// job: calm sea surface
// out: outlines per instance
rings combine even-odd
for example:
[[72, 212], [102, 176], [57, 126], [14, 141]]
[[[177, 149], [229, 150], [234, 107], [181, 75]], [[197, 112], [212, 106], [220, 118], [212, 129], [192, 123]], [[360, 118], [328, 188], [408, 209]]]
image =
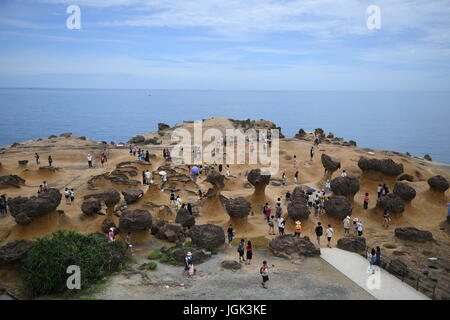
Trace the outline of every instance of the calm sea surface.
[[419, 156], [429, 153], [435, 160], [450, 163], [450, 92], [379, 92], [241, 91], [194, 91], [172, 90], [108, 90], [58, 89], [0, 89], [0, 146], [26, 140], [47, 137], [51, 134], [70, 132], [97, 140], [125, 142], [133, 135], [157, 130], [157, 122], [163, 122], [173, 125], [184, 120], [198, 120], [214, 117], [222, 117], [240, 119], [268, 119], [282, 127], [284, 136], [292, 137], [301, 127], [308, 131], [319, 127], [340, 137], [357, 141], [359, 146], [406, 152]]

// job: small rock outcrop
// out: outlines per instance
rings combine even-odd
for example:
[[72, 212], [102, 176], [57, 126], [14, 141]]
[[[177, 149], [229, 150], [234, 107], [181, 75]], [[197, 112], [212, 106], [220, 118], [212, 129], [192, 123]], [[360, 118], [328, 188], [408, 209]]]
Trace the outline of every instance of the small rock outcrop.
[[245, 198], [241, 197], [236, 198], [232, 199], [233, 198], [227, 198], [223, 196], [220, 196], [220, 199], [226, 210], [229, 216], [232, 218], [242, 219], [247, 218], [251, 211], [251, 204]]
[[398, 179], [399, 181], [403, 181], [414, 182], [414, 177], [412, 175], [408, 174], [405, 174], [401, 175]]
[[277, 237], [270, 241], [269, 246], [270, 252], [276, 256], [282, 257], [290, 259], [295, 259], [303, 256], [307, 257], [320, 256], [320, 249], [315, 247], [308, 237], [299, 238], [292, 235], [282, 235]]
[[418, 228], [410, 227], [402, 227], [400, 228], [396, 228], [395, 231], [395, 236], [400, 239], [410, 241], [421, 243], [424, 243], [429, 241], [433, 241], [433, 236], [431, 232], [417, 229]]
[[331, 188], [334, 194], [340, 196], [344, 196], [349, 198], [353, 198], [355, 194], [359, 192], [360, 188], [360, 184], [358, 180], [358, 179], [351, 177], [337, 177], [331, 181]]
[[175, 258], [176, 261], [180, 262], [184, 262], [186, 256], [188, 252], [191, 252], [194, 265], [200, 264], [211, 258], [211, 253], [203, 249], [192, 248], [188, 247], [181, 247], [172, 251], [171, 255]]
[[120, 193], [116, 190], [112, 188], [110, 188], [105, 191], [101, 193], [88, 195], [83, 198], [86, 200], [90, 198], [94, 198], [103, 201], [107, 207], [112, 207], [119, 203], [120, 201]]
[[408, 266], [402, 261], [398, 259], [393, 259], [388, 265], [386, 269], [388, 272], [394, 275], [401, 277], [407, 276], [409, 272]]
[[341, 196], [333, 196], [326, 201], [325, 200], [324, 208], [327, 214], [333, 217], [341, 220], [348, 216], [351, 216], [352, 212], [352, 204], [345, 197]]
[[366, 239], [363, 237], [346, 237], [338, 240], [337, 245], [337, 247], [343, 250], [344, 250], [357, 253], [361, 253], [365, 252], [366, 248]]
[[152, 224], [151, 230], [151, 234], [155, 236], [158, 239], [176, 243], [176, 242], [180, 242], [180, 243], [184, 242], [185, 238], [185, 234], [184, 229], [182, 225], [177, 223], [172, 223], [161, 219], [157, 219], [155, 223]]
[[310, 214], [310, 211], [307, 204], [307, 198], [303, 191], [302, 191], [300, 187], [296, 187], [293, 192], [292, 195], [292, 200], [289, 202], [287, 207], [288, 215], [293, 221], [302, 220], [307, 220]]
[[84, 214], [88, 216], [93, 216], [99, 214], [99, 213], [101, 210], [101, 203], [99, 199], [94, 198], [90, 198], [85, 200], [84, 200], [82, 204], [81, 209]]
[[361, 157], [358, 163], [359, 168], [364, 171], [376, 171], [388, 176], [398, 176], [404, 172], [404, 168], [403, 164], [399, 164], [395, 163], [392, 159], [386, 159], [382, 160], [376, 159], [370, 159], [363, 157]]
[[388, 195], [381, 197], [377, 202], [377, 208], [383, 209], [387, 209], [390, 213], [403, 213], [405, 210], [405, 203], [402, 198], [401, 199], [398, 195], [392, 194], [388, 194]]
[[210, 250], [218, 248], [222, 246], [225, 242], [225, 237], [224, 230], [219, 226], [212, 224], [205, 224], [203, 225], [196, 225], [190, 228], [187, 234], [191, 238], [193, 243], [199, 247]]
[[34, 243], [33, 241], [25, 240], [15, 240], [17, 241], [10, 242], [0, 248], [0, 266], [11, 265], [20, 262], [21, 259], [25, 257], [29, 250], [33, 247]]
[[8, 198], [8, 204], [11, 214], [15, 219], [16, 223], [21, 224], [27, 224], [31, 222], [39, 217], [49, 213], [53, 211], [57, 208], [61, 201], [62, 196], [58, 189], [50, 188], [48, 191], [38, 194], [38, 196], [33, 196], [29, 198], [25, 197]]
[[148, 210], [136, 209], [134, 210], [127, 210], [122, 213], [119, 220], [119, 228], [124, 230], [131, 231], [146, 230], [151, 228], [152, 224], [152, 218]]
[[127, 205], [135, 203], [144, 195], [144, 192], [142, 190], [134, 189], [125, 189], [122, 191], [122, 195], [124, 196], [125, 201], [127, 204]]
[[431, 189], [436, 191], [443, 192], [447, 191], [448, 190], [450, 186], [448, 180], [442, 176], [440, 175], [436, 175], [438, 176], [431, 177], [428, 181], [428, 183]]
[[323, 167], [327, 170], [328, 173], [332, 173], [336, 171], [341, 168], [341, 166], [340, 162], [333, 161], [331, 157], [325, 154], [322, 154], [321, 159]]
[[238, 270], [242, 268], [242, 264], [237, 261], [233, 260], [226, 260], [221, 262], [221, 267], [228, 270]]
[[16, 175], [9, 175], [5, 176], [0, 176], [0, 188], [5, 187], [13, 187], [18, 188], [25, 183], [25, 180], [20, 177]]
[[406, 202], [413, 200], [416, 196], [416, 190], [408, 184], [400, 182], [397, 182], [394, 187], [393, 193], [398, 196], [403, 200]]
[[195, 217], [192, 215], [190, 213], [186, 208], [180, 208], [177, 213], [175, 221], [176, 223], [180, 224], [185, 228], [189, 228], [195, 225]]

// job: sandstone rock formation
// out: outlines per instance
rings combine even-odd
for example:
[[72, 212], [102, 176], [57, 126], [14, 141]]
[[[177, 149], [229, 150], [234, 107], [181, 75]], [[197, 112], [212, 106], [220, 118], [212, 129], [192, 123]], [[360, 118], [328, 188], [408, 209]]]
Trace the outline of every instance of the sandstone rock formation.
[[24, 257], [25, 257], [28, 252], [33, 246], [35, 242], [27, 240], [15, 240], [17, 241], [10, 242], [0, 248], [0, 266], [10, 265], [19, 262]]
[[364, 253], [366, 249], [366, 239], [362, 237], [346, 237], [338, 240], [337, 245], [337, 247], [343, 250], [344, 250], [357, 253]]
[[185, 228], [189, 228], [195, 225], [195, 217], [192, 215], [190, 213], [186, 208], [180, 208], [177, 213], [175, 221], [176, 223], [180, 224]]
[[447, 180], [447, 179], [440, 175], [439, 175], [431, 177], [428, 181], [428, 183], [431, 189], [436, 191], [443, 192], [447, 191], [449, 188], [449, 183]]
[[25, 183], [25, 180], [20, 177], [17, 175], [9, 175], [5, 176], [0, 176], [0, 188], [4, 187], [8, 187], [12, 186], [13, 187], [18, 188]]
[[327, 214], [333, 217], [341, 220], [345, 218], [347, 216], [351, 216], [352, 212], [352, 205], [345, 197], [341, 196], [333, 196], [326, 201], [325, 200], [324, 208]]
[[84, 200], [82, 204], [81, 209], [84, 214], [88, 216], [93, 216], [99, 214], [99, 213], [101, 210], [101, 203], [99, 199], [94, 198], [90, 198], [85, 200]]
[[307, 204], [307, 198], [303, 191], [302, 191], [300, 187], [296, 187], [293, 192], [292, 195], [292, 200], [289, 202], [287, 207], [288, 215], [293, 221], [302, 220], [307, 220], [310, 214], [310, 211]]
[[269, 251], [276, 256], [287, 258], [289, 259], [293, 258], [294, 259], [302, 256], [311, 257], [320, 255], [320, 249], [315, 247], [308, 237], [299, 238], [292, 235], [282, 235], [277, 237], [270, 241], [269, 246]]
[[152, 224], [151, 229], [151, 234], [155, 236], [158, 239], [176, 243], [176, 242], [180, 242], [180, 243], [184, 242], [185, 238], [185, 234], [184, 229], [182, 225], [177, 223], [172, 223], [161, 219], [157, 219], [155, 223]]
[[134, 189], [125, 189], [122, 191], [122, 195], [124, 196], [125, 201], [127, 204], [127, 205], [135, 203], [144, 195], [144, 192], [142, 190]]
[[348, 198], [346, 199], [353, 200], [355, 194], [359, 192], [360, 188], [360, 184], [358, 180], [358, 179], [351, 177], [337, 177], [331, 181], [331, 188], [334, 194], [340, 196], [344, 196]]
[[229, 198], [223, 197], [225, 196], [220, 196], [220, 199], [226, 210], [228, 214], [231, 218], [241, 219], [245, 219], [250, 214], [251, 210], [251, 205], [245, 198], [241, 197], [235, 198], [236, 199]]
[[403, 213], [405, 210], [405, 202], [397, 195], [391, 193], [378, 199], [377, 204], [377, 208], [383, 209], [387, 209], [390, 213]]
[[421, 243], [423, 243], [429, 241], [433, 241], [433, 236], [431, 232], [417, 229], [418, 228], [410, 227], [401, 227], [395, 229], [395, 236], [400, 239], [405, 240]]
[[370, 159], [363, 157], [361, 157], [358, 163], [358, 167], [364, 171], [375, 171], [383, 174], [389, 176], [397, 176], [403, 173], [404, 169], [403, 164], [399, 164], [395, 163], [392, 159], [386, 159], [382, 160], [376, 159]]
[[150, 214], [147, 210], [136, 209], [134, 210], [127, 210], [122, 213], [119, 220], [119, 228], [124, 230], [131, 231], [143, 230], [150, 229], [152, 225], [152, 218]]
[[403, 200], [406, 202], [413, 200], [416, 196], [416, 190], [408, 184], [400, 182], [397, 182], [394, 187], [393, 193], [398, 196]]
[[201, 248], [207, 249], [209, 250], [221, 247], [225, 242], [225, 235], [223, 229], [219, 226], [211, 224], [205, 224], [203, 225], [196, 225], [190, 228], [187, 234], [192, 240], [193, 243]]

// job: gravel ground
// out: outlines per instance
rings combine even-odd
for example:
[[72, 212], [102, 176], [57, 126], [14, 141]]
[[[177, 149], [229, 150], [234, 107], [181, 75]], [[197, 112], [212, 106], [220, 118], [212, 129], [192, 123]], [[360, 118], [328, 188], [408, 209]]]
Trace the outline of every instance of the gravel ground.
[[[240, 271], [232, 271], [221, 268], [220, 264], [223, 260], [236, 259], [237, 253], [235, 248], [227, 248], [204, 263], [196, 266], [197, 273], [192, 279], [188, 279], [183, 273], [182, 267], [176, 267], [159, 263], [156, 271], [141, 271], [136, 268], [141, 264], [148, 261], [145, 257], [153, 249], [162, 245], [154, 242], [144, 248], [137, 248], [133, 258], [138, 262], [130, 266], [129, 270], [117, 275], [110, 277], [106, 285], [88, 298], [112, 300], [132, 299], [139, 300], [218, 300], [222, 299], [239, 300], [357, 300], [374, 298], [326, 262], [320, 258], [307, 258], [300, 262], [293, 263], [288, 260], [271, 256], [266, 249], [257, 249], [254, 253], [254, 259], [251, 265], [243, 265]], [[259, 268], [263, 260], [267, 260], [269, 264], [275, 266], [270, 271], [270, 280], [267, 289], [262, 288]]]

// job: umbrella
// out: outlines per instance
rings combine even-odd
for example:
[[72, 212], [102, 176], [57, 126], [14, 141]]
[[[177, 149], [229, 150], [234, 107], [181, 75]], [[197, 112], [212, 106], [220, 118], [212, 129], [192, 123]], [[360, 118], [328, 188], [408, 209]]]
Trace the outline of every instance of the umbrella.
[[159, 173], [158, 174], [163, 176], [168, 174], [164, 171], [159, 171]]
[[195, 167], [192, 167], [191, 172], [192, 174], [197, 175], [199, 171], [199, 168], [197, 166], [193, 166]]
[[306, 190], [306, 193], [311, 193], [311, 194], [315, 192], [316, 190], [312, 188], [310, 188]]

